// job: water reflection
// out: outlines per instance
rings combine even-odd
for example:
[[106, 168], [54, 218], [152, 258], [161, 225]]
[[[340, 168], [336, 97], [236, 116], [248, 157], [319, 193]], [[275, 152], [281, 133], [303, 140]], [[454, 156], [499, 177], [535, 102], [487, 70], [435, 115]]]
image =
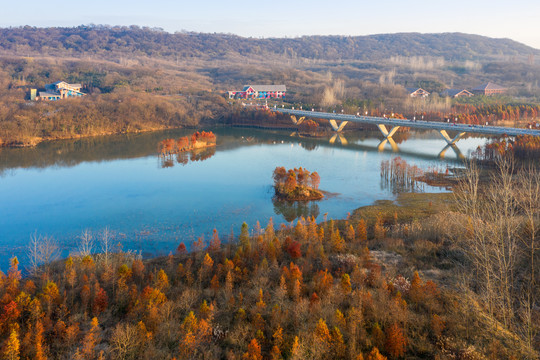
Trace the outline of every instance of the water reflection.
[[[397, 144], [393, 137], [388, 137], [381, 140], [377, 147], [378, 151], [381, 152], [385, 151], [386, 145], [389, 144], [391, 149], [393, 153], [399, 153], [400, 149]], [[466, 159], [466, 157], [455, 143], [453, 144], [447, 144], [439, 153], [437, 157], [444, 160], [447, 150], [451, 147], [457, 158], [462, 160]], [[346, 145], [346, 141], [344, 144], [341, 140], [342, 144]], [[334, 135], [333, 139], [338, 135]], [[403, 140], [399, 141], [397, 142], [403, 142]], [[333, 143], [331, 139], [332, 145]]]
[[[159, 132], [86, 138], [82, 139], [45, 142], [33, 148], [15, 149], [0, 149], [0, 176], [12, 175], [9, 169], [26, 168], [45, 168], [53, 166], [64, 167], [72, 167], [85, 162], [96, 162], [129, 159], [134, 159], [158, 154], [156, 144], [166, 138], [190, 135], [194, 130], [179, 129]], [[343, 147], [353, 151], [379, 151], [385, 149], [386, 144], [390, 144], [392, 151], [422, 158], [438, 159], [446, 154], [447, 146], [443, 151], [433, 152], [434, 147], [440, 149], [437, 145], [415, 147], [414, 151], [410, 151], [410, 146], [403, 146], [421, 141], [438, 139], [436, 144], [440, 144], [438, 133], [434, 132], [417, 132], [404, 134], [398, 133], [390, 140], [380, 142], [380, 133], [376, 131], [358, 131], [329, 135], [325, 137], [300, 137], [297, 132], [292, 133], [285, 131], [271, 131], [236, 128], [220, 128], [212, 130], [218, 135], [217, 146], [217, 151], [231, 150], [239, 147], [266, 144], [273, 144], [298, 141], [305, 150], [315, 150], [319, 147]], [[193, 161], [198, 161], [209, 158], [210, 153], [202, 153], [193, 155]], [[452, 147], [460, 159], [465, 155], [455, 147]], [[474, 149], [486, 140], [476, 139], [474, 145]], [[185, 164], [186, 158], [181, 157], [175, 161], [180, 164]], [[464, 142], [470, 139], [461, 139], [460, 148]], [[430, 150], [430, 155], [426, 154], [424, 150]], [[396, 144], [401, 144], [398, 149]], [[373, 140], [378, 143], [372, 144]], [[170, 165], [170, 160], [166, 165]]]
[[396, 143], [391, 136], [382, 140], [377, 147], [379, 152], [385, 151], [384, 150], [387, 143], [390, 144], [392, 151], [396, 153], [399, 152], [399, 149]]
[[446, 154], [446, 151], [450, 148], [451, 148], [459, 159], [465, 159], [465, 157], [461, 151], [456, 144], [447, 144], [441, 151], [438, 156], [439, 158], [444, 159]]
[[330, 144], [334, 144], [336, 141], [337, 140], [340, 144], [344, 145], [348, 145], [348, 142], [344, 135], [341, 133], [336, 133], [330, 138], [329, 142]]
[[210, 158], [215, 155], [216, 151], [215, 147], [210, 147], [212, 148], [200, 149], [194, 150], [190, 152], [190, 159], [192, 162], [195, 161], [204, 161]]
[[176, 154], [166, 155], [158, 155], [159, 160], [161, 168], [169, 168], [175, 166], [175, 161], [183, 166], [187, 165], [190, 161], [193, 162], [199, 161], [201, 162], [211, 158], [216, 152], [216, 147], [210, 147], [212, 148], [197, 149], [190, 151], [182, 151]]
[[306, 141], [300, 142], [300, 146], [305, 149], [309, 151], [312, 151], [317, 149], [318, 148], [318, 144], [314, 141], [310, 141], [310, 140], [317, 139], [317, 137], [307, 136], [301, 134], [295, 131], [296, 132], [292, 132], [289, 136], [291, 137], [295, 137], [303, 139], [306, 139]]
[[315, 143], [301, 142], [300, 145], [301, 147], [308, 151], [313, 151], [317, 149], [318, 147], [319, 146]]
[[291, 222], [297, 219], [302, 217], [307, 218], [312, 216], [316, 219], [320, 213], [319, 205], [315, 202], [305, 201], [292, 201], [281, 200], [273, 196], [272, 201], [274, 208], [274, 213], [277, 215], [282, 215], [287, 222]]

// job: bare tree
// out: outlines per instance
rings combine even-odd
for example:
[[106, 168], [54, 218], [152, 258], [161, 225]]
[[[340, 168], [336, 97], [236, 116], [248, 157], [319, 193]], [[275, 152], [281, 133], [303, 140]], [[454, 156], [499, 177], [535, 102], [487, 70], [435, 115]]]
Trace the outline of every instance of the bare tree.
[[476, 162], [472, 161], [467, 164], [467, 168], [462, 179], [455, 189], [454, 194], [456, 202], [459, 212], [467, 216], [466, 222], [461, 216], [456, 219], [457, 225], [462, 226], [465, 235], [457, 239], [475, 268], [476, 282], [475, 280], [476, 287], [480, 289], [490, 313], [493, 313], [493, 296], [494, 292], [493, 277], [493, 270], [491, 264], [491, 244], [483, 227], [484, 223], [481, 217], [481, 199], [479, 191], [480, 171], [477, 166]]
[[109, 260], [112, 244], [111, 244], [113, 237], [113, 235], [107, 226], [102, 231], [100, 235], [101, 250], [104, 258], [105, 267], [108, 268], [109, 264]]
[[535, 169], [522, 170], [516, 173], [513, 158], [501, 157], [497, 162], [497, 170], [491, 173], [488, 181], [480, 187], [480, 172], [474, 163], [469, 165], [461, 182], [455, 189], [455, 197], [458, 209], [462, 216], [455, 217], [463, 230], [462, 235], [457, 239], [472, 264], [476, 278], [472, 282], [476, 291], [482, 296], [490, 313], [500, 320], [508, 328], [521, 328], [529, 347], [532, 348], [536, 332], [534, 319], [538, 312], [538, 292], [537, 280], [539, 269], [535, 258], [539, 249], [537, 241], [540, 218], [540, 177]]
[[52, 262], [57, 259], [59, 255], [59, 247], [56, 241], [53, 237], [37, 235], [37, 232], [30, 236], [30, 242], [28, 246], [29, 270], [30, 274], [36, 275], [43, 270], [48, 278], [49, 275], [51, 261]]
[[500, 157], [497, 162], [497, 170], [491, 173], [488, 186], [483, 193], [480, 210], [480, 223], [476, 222], [474, 232], [481, 232], [487, 241], [488, 246], [487, 259], [495, 288], [491, 296], [496, 311], [502, 320], [505, 327], [509, 328], [514, 317], [515, 273], [519, 253], [518, 238], [518, 232], [520, 225], [520, 220], [517, 213], [516, 184], [514, 180], [514, 163], [512, 159], [507, 157]]
[[79, 237], [80, 242], [79, 240], [78, 248], [80, 256], [84, 257], [90, 255], [92, 252], [94, 240], [93, 236], [89, 230], [85, 229], [81, 234]]
[[523, 323], [522, 331], [526, 340], [528, 346], [532, 349], [534, 345], [534, 340], [539, 331], [534, 324], [535, 312], [538, 313], [538, 306], [537, 302], [540, 294], [540, 290], [537, 284], [537, 274], [540, 270], [540, 266], [537, 264], [536, 255], [540, 249], [537, 239], [537, 232], [539, 231], [540, 219], [540, 177], [536, 168], [529, 166], [529, 168], [521, 171], [518, 175], [519, 189], [519, 205], [524, 217], [525, 225], [525, 229], [522, 233], [521, 241], [524, 248], [524, 256], [529, 265], [528, 274], [522, 286], [521, 297], [520, 301], [521, 307], [519, 315]]
[[137, 327], [128, 323], [118, 324], [112, 334], [110, 341], [111, 347], [110, 347], [112, 359], [135, 359], [139, 357], [142, 344], [141, 345], [140, 336]]

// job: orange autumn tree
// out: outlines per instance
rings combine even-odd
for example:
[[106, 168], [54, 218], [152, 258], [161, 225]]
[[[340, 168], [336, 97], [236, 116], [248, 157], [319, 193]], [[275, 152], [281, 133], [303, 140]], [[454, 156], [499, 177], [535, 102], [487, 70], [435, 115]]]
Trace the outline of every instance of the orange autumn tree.
[[272, 360], [279, 360], [281, 357], [281, 348], [283, 344], [283, 329], [280, 325], [272, 336], [273, 340], [273, 346], [270, 355]]
[[362, 242], [366, 242], [367, 240], [367, 228], [364, 219], [360, 219], [360, 220], [357, 225], [356, 232], [356, 234], [358, 241]]
[[3, 356], [5, 359], [12, 360], [19, 360], [20, 358], [20, 346], [19, 335], [17, 330], [13, 329], [10, 334], [8, 339], [4, 347], [3, 352]]
[[409, 297], [413, 302], [418, 303], [422, 301], [424, 297], [423, 284], [423, 283], [417, 271], [415, 271], [411, 283], [409, 291]]
[[44, 341], [43, 334], [44, 330], [43, 325], [41, 321], [36, 322], [34, 339], [35, 345], [35, 360], [45, 360], [48, 358], [45, 356]]
[[157, 274], [156, 277], [155, 284], [155, 288], [163, 292], [164, 291], [168, 289], [169, 285], [169, 281], [168, 277], [166, 273], [163, 269], [160, 269]]
[[319, 319], [314, 332], [314, 349], [324, 357], [330, 350], [332, 345], [332, 337], [326, 323], [323, 319]]
[[351, 293], [352, 289], [351, 281], [350, 278], [349, 274], [343, 274], [341, 280], [341, 288], [344, 294], [347, 295]]
[[394, 359], [398, 358], [405, 354], [407, 344], [407, 340], [402, 330], [396, 322], [386, 329], [386, 337], [385, 348], [390, 357]]
[[367, 355], [366, 360], [387, 360], [387, 358], [381, 354], [380, 353], [377, 347], [374, 347], [371, 352]]
[[80, 350], [81, 355], [86, 359], [93, 359], [95, 352], [95, 348], [98, 343], [99, 339], [98, 340], [99, 334], [99, 324], [98, 320], [95, 316], [91, 321], [91, 325], [90, 329], [86, 335], [84, 339], [82, 347]]
[[263, 358], [262, 354], [261, 353], [261, 348], [257, 340], [256, 339], [252, 339], [248, 346], [248, 350], [242, 357], [243, 360], [262, 360]]
[[190, 359], [197, 351], [198, 347], [210, 340], [211, 332], [211, 328], [208, 322], [203, 319], [198, 320], [192, 310], [184, 320], [181, 326], [181, 332], [182, 334], [179, 347], [180, 353], [182, 359]]

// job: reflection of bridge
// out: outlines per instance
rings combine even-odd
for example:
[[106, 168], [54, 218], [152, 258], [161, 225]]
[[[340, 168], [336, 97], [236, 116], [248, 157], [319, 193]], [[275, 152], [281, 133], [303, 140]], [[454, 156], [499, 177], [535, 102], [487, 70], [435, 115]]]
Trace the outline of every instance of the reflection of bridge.
[[[437, 130], [443, 139], [447, 142], [447, 145], [438, 155], [443, 158], [448, 148], [452, 148], [458, 157], [463, 158], [462, 154], [455, 143], [467, 133], [475, 133], [487, 135], [505, 135], [512, 136], [523, 135], [540, 136], [540, 131], [534, 130], [495, 126], [469, 125], [440, 122], [434, 122], [404, 119], [397, 119], [382, 117], [364, 116], [332, 113], [274, 108], [272, 111], [288, 114], [290, 114], [292, 121], [299, 126], [305, 118], [328, 119], [334, 131], [337, 133], [329, 142], [334, 143], [337, 138], [344, 145], [346, 145], [346, 140], [340, 133], [348, 122], [376, 125], [379, 129], [385, 138], [381, 142], [378, 147], [379, 151], [382, 151], [388, 142], [391, 146], [393, 151], [397, 152], [398, 148], [392, 137], [400, 127], [405, 127], [421, 129]], [[458, 133], [452, 138], [447, 131], [450, 131]], [[336, 120], [342, 121], [338, 126]], [[390, 130], [386, 129], [389, 125]], [[298, 120], [296, 116], [300, 117]]]

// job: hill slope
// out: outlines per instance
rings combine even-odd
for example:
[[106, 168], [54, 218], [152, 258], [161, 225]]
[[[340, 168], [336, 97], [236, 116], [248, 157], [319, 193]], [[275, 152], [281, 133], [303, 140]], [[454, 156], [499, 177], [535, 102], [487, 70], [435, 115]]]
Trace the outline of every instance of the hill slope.
[[0, 29], [0, 54], [27, 55], [38, 53], [44, 55], [69, 55], [74, 56], [106, 54], [122, 54], [166, 57], [170, 58], [187, 57], [218, 58], [228, 56], [282, 56], [326, 60], [373, 60], [395, 56], [427, 56], [442, 57], [448, 60], [477, 60], [484, 61], [499, 58], [535, 55], [540, 55], [540, 51], [509, 39], [495, 39], [482, 36], [457, 33], [430, 34], [408, 33], [361, 36], [307, 36], [296, 38], [275, 38], [263, 39], [245, 38], [235, 35], [195, 33], [177, 33], [171, 34], [160, 30], [136, 27], [81, 26], [74, 28], [38, 28], [26, 27]]

